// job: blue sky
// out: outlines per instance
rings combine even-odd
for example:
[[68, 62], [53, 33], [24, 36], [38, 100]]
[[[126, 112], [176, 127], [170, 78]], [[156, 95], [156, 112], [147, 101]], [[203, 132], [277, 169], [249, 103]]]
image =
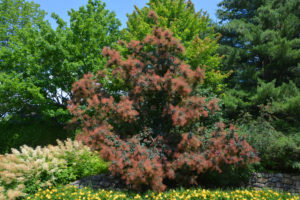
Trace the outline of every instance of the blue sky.
[[[50, 16], [53, 11], [60, 16], [60, 17], [66, 21], [70, 21], [68, 16], [67, 11], [73, 8], [73, 9], [77, 10], [81, 6], [86, 4], [88, 0], [33, 0], [35, 3], [40, 4], [41, 8], [48, 13], [47, 19], [49, 20], [53, 27], [55, 27], [55, 23]], [[114, 11], [122, 23], [122, 27], [125, 27], [127, 19], [126, 14], [131, 13], [134, 9], [134, 4], [140, 8], [146, 5], [149, 0], [101, 0], [106, 3], [107, 9]], [[215, 12], [217, 8], [217, 4], [222, 0], [193, 0], [197, 11], [201, 9], [206, 10], [214, 21], [216, 19]]]

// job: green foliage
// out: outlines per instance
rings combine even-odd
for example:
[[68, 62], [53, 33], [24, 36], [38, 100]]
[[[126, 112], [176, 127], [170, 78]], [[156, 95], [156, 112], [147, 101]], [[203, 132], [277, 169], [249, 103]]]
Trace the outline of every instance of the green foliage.
[[[224, 65], [225, 69], [235, 71], [228, 80], [230, 89], [226, 93], [223, 98], [226, 116], [230, 121], [238, 120], [242, 116], [250, 114], [252, 118], [248, 118], [240, 123], [241, 132], [244, 132], [250, 144], [259, 151], [261, 159], [261, 166], [267, 170], [284, 171], [299, 171], [299, 167], [300, 107], [300, 64], [300, 40], [299, 36], [300, 24], [300, 2], [297, 0], [280, 0], [276, 1], [268, 0], [256, 0], [252, 1], [240, 0], [224, 0], [219, 3], [218, 17], [221, 23], [219, 29], [222, 35], [220, 48], [219, 52], [226, 55], [224, 61]], [[262, 112], [264, 116], [260, 116]]]
[[55, 55], [56, 60], [60, 62], [60, 65], [53, 69], [53, 82], [58, 83], [60, 88], [71, 96], [72, 84], [77, 80], [83, 77], [83, 74], [90, 72], [96, 72], [100, 69], [105, 68], [105, 60], [101, 52], [102, 48], [106, 46], [114, 46], [116, 42], [120, 39], [120, 33], [119, 28], [121, 24], [114, 12], [111, 12], [105, 8], [105, 3], [103, 3], [99, 0], [89, 0], [86, 6], [82, 6], [77, 10], [72, 9], [67, 13], [70, 17], [70, 26], [68, 27], [66, 22], [64, 22], [57, 14], [52, 13], [52, 17], [57, 21], [58, 26], [56, 30], [57, 38], [56, 45], [60, 50], [59, 55]]
[[239, 115], [247, 110], [251, 104], [248, 99], [249, 98], [249, 94], [241, 90], [236, 90], [232, 89], [227, 91], [225, 91], [227, 92], [223, 95], [222, 100], [224, 103], [224, 112], [227, 118], [232, 119], [237, 119]]
[[248, 183], [251, 176], [255, 170], [253, 166], [241, 167], [225, 166], [222, 168], [223, 172], [224, 173], [218, 173], [210, 171], [207, 172], [203, 174], [203, 175], [199, 177], [199, 181], [201, 185], [202, 186], [210, 188], [235, 188], [240, 187]]
[[45, 19], [45, 13], [37, 4], [23, 0], [2, 0], [0, 4], [0, 75], [0, 130], [1, 138], [0, 152], [8, 152], [10, 148], [25, 144], [32, 146], [51, 144], [57, 139], [65, 139], [71, 135], [62, 129], [65, 124], [70, 118], [70, 112], [66, 109], [67, 101], [72, 97], [71, 90], [73, 82], [82, 77], [84, 73], [93, 72], [104, 67], [105, 60], [101, 54], [101, 49], [118, 41], [120, 34], [119, 29], [120, 23], [113, 12], [108, 11], [100, 0], [89, 0], [86, 6], [82, 6], [76, 11], [72, 9], [69, 13], [70, 19], [70, 26], [53, 13], [53, 17], [57, 20], [58, 27], [55, 31]]
[[255, 94], [251, 99], [255, 104], [259, 105], [263, 104], [267, 104], [268, 102], [272, 102], [273, 100], [277, 100], [281, 91], [281, 89], [277, 88], [275, 88], [275, 82], [276, 80], [271, 81], [273, 82], [265, 83], [259, 80], [259, 87], [257, 87], [257, 90]]
[[299, 88], [300, 64], [300, 51], [299, 47], [300, 41], [299, 35], [300, 23], [300, 17], [299, 13], [300, 7], [300, 2], [297, 0], [281, 0], [277, 1], [265, 0], [256, 0], [252, 1], [238, 0], [224, 0], [218, 4], [220, 8], [217, 12], [219, 20], [223, 23], [219, 29], [222, 35], [220, 53], [227, 55], [224, 64], [228, 69], [235, 70], [231, 80], [232, 86], [240, 85], [244, 89], [250, 89], [258, 83], [258, 77], [267, 82], [270, 82], [276, 79], [276, 86], [281, 85], [283, 82], [294, 81]]
[[0, 18], [1, 22], [0, 31], [0, 43], [1, 47], [0, 52], [0, 74], [0, 117], [2, 118], [10, 114], [13, 114], [17, 112], [24, 112], [29, 113], [37, 110], [36, 106], [42, 107], [47, 104], [45, 92], [42, 87], [41, 79], [45, 77], [43, 74], [47, 69], [42, 67], [41, 61], [42, 59], [41, 55], [43, 51], [47, 49], [44, 41], [44, 37], [51, 34], [50, 24], [44, 20], [45, 13], [39, 9], [37, 4], [26, 2], [23, 0], [5, 0], [0, 2]]
[[193, 70], [199, 66], [206, 70], [206, 75], [203, 88], [208, 88], [216, 94], [221, 94], [226, 86], [222, 81], [231, 73], [220, 73], [220, 67], [221, 57], [216, 52], [219, 47], [218, 42], [219, 34], [215, 32], [214, 28], [211, 23], [211, 20], [207, 14], [201, 11], [196, 12], [193, 4], [191, 1], [179, 0], [150, 0], [145, 7], [140, 9], [136, 7], [134, 12], [128, 16], [127, 29], [125, 33], [127, 41], [134, 40], [141, 40], [148, 34], [150, 34], [155, 26], [168, 29], [173, 32], [175, 37], [178, 38], [186, 49], [184, 57], [186, 63], [190, 64]]
[[271, 125], [270, 120], [267, 113], [258, 118], [254, 119], [250, 116], [245, 116], [240, 122], [239, 129], [240, 133], [244, 135], [246, 139], [258, 152], [258, 154], [261, 159], [260, 164], [257, 168], [261, 168], [264, 170], [269, 170], [283, 172], [299, 172], [300, 148], [300, 132], [292, 134], [287, 136], [278, 131]]
[[275, 87], [274, 81], [266, 84], [263, 83], [258, 87], [257, 92], [251, 99], [253, 103], [257, 105], [262, 104], [262, 109], [270, 113], [276, 117], [271, 123], [277, 130], [282, 132], [286, 135], [293, 135], [299, 134], [300, 130], [300, 120], [298, 116], [300, 116], [300, 89], [296, 87], [296, 86], [293, 82], [285, 83], [279, 87]]
[[256, 90], [248, 93], [242, 90], [229, 90], [223, 99], [227, 116], [229, 119], [238, 120], [240, 132], [246, 134], [246, 139], [254, 148], [258, 150], [261, 161], [261, 165], [265, 170], [286, 171], [299, 171], [299, 161], [300, 151], [299, 147], [300, 127], [300, 120], [298, 116], [300, 116], [300, 91], [294, 82], [284, 83], [280, 86], [276, 87], [275, 80], [268, 83], [258, 80], [259, 85]]
[[41, 93], [40, 88], [35, 85], [31, 82], [25, 81], [21, 75], [17, 73], [10, 73], [2, 72], [0, 75], [0, 119], [11, 113], [20, 112], [24, 107], [24, 105], [34, 107], [45, 103], [45, 97]]
[[33, 112], [40, 114], [44, 119], [51, 118], [55, 118], [61, 122], [65, 122], [70, 118], [70, 114], [66, 109], [67, 102], [71, 96], [71, 92], [72, 84], [84, 74], [90, 71], [95, 71], [104, 66], [105, 61], [99, 50], [106, 46], [118, 41], [120, 34], [119, 30], [120, 22], [116, 18], [114, 13], [105, 9], [105, 4], [98, 0], [89, 0], [87, 5], [80, 7], [78, 11], [72, 10], [69, 12], [70, 20], [70, 27], [54, 13], [53, 17], [57, 20], [58, 26], [57, 30], [53, 30], [48, 21], [45, 21], [45, 12], [39, 9], [39, 5], [34, 3], [30, 3], [24, 0], [5, 0], [0, 2], [0, 16], [1, 23], [0, 34], [0, 42], [1, 46], [0, 53], [0, 106], [0, 118], [25, 114], [29, 114]]
[[66, 160], [67, 164], [64, 168], [57, 172], [56, 175], [57, 178], [56, 183], [61, 184], [66, 184], [72, 181], [77, 180], [81, 178], [98, 174], [108, 172], [108, 164], [102, 160], [96, 152], [85, 151], [81, 153], [83, 154], [77, 155], [72, 152], [66, 152], [61, 158]]
[[276, 139], [274, 144], [270, 145], [267, 149], [267, 153], [264, 155], [266, 160], [268, 160], [268, 168], [271, 169], [290, 172], [294, 171], [299, 172], [300, 170], [299, 166], [300, 154], [300, 133], [296, 134], [298, 135], [292, 136], [286, 136], [282, 135], [277, 138]]
[[26, 119], [14, 118], [7, 121], [0, 121], [0, 154], [9, 153], [11, 152], [11, 148], [18, 148], [23, 145], [26, 144], [32, 147], [41, 146], [45, 146], [49, 144], [56, 144], [56, 139], [64, 140], [69, 137], [73, 137], [74, 139], [74, 134], [63, 128], [65, 126], [52, 119], [46, 120], [42, 120], [37, 116], [27, 116], [25, 115]]
[[296, 134], [300, 129], [300, 120], [298, 116], [300, 115], [300, 89], [292, 82], [284, 83], [280, 86], [276, 87], [275, 80], [271, 82], [266, 83], [259, 79], [257, 88], [250, 93], [242, 90], [230, 90], [225, 94], [223, 98], [225, 110], [228, 118], [233, 119], [237, 119], [242, 114], [249, 113], [254, 116], [258, 117], [260, 112], [264, 112], [268, 113], [273, 116], [271, 124], [275, 127], [277, 131], [281, 131], [286, 135], [292, 134]]
[[96, 152], [92, 152], [89, 148], [76, 141], [68, 139], [65, 142], [57, 141], [58, 145], [54, 146], [50, 145], [42, 148], [39, 146], [35, 148], [32, 148], [25, 145], [20, 148], [20, 150], [13, 149], [11, 154], [0, 155], [0, 193], [5, 195], [4, 199], [16, 199], [28, 194], [34, 194], [39, 189], [58, 184], [66, 184], [70, 182], [83, 177], [97, 174], [107, 172], [108, 168], [108, 164], [102, 160]]

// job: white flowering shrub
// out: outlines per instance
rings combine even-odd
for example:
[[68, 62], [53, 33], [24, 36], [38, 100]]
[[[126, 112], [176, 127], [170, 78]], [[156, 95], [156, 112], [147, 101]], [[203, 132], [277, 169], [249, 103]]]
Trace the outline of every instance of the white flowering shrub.
[[92, 152], [90, 148], [77, 141], [73, 141], [69, 139], [64, 142], [58, 141], [58, 146], [52, 146], [32, 148], [25, 145], [19, 149], [21, 150], [13, 149], [11, 154], [0, 155], [0, 200], [5, 199], [15, 199], [35, 192], [40, 188], [49, 186], [61, 183], [64, 184], [82, 177], [96, 174], [106, 172], [108, 168], [107, 163], [100, 159], [96, 152]]

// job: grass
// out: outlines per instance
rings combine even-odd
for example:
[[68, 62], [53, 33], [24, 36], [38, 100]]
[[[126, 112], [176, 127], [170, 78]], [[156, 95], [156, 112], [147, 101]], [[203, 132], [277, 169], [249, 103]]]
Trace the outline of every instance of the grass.
[[102, 190], [94, 191], [88, 188], [79, 189], [74, 186], [69, 186], [65, 186], [51, 187], [45, 190], [39, 190], [36, 194], [26, 197], [26, 199], [39, 200], [55, 199], [74, 200], [84, 199], [87, 200], [127, 200], [151, 200], [149, 199], [158, 200], [182, 200], [180, 199], [189, 200], [255, 200], [300, 200], [300, 196], [288, 193], [282, 192], [278, 192], [271, 190], [245, 190], [247, 189], [239, 190], [207, 190], [199, 188], [191, 189], [185, 189], [171, 190], [161, 193], [157, 193], [150, 191], [142, 194], [133, 192], [127, 192], [107, 190]]

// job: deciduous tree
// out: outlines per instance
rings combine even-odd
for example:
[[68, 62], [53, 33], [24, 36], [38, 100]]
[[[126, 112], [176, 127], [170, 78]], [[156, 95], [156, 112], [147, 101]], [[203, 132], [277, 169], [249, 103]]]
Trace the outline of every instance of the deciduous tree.
[[127, 40], [129, 41], [133, 39], [141, 40], [148, 34], [150, 34], [155, 26], [166, 28], [173, 32], [174, 36], [179, 39], [185, 48], [184, 59], [194, 70], [200, 65], [206, 72], [206, 76], [204, 81], [203, 88], [218, 95], [223, 93], [226, 86], [223, 80], [231, 73], [225, 72], [220, 73], [221, 65], [220, 66], [221, 56], [216, 52], [219, 46], [218, 44], [218, 40], [220, 36], [215, 30], [210, 18], [206, 13], [201, 10], [200, 11], [196, 11], [192, 2], [184, 0], [150, 0], [145, 7], [141, 8], [135, 7], [135, 10], [132, 14], [128, 15], [127, 30]]
[[210, 135], [205, 135], [205, 127], [200, 126], [198, 122], [219, 110], [216, 98], [209, 100], [199, 95], [196, 91], [203, 81], [205, 72], [199, 67], [193, 69], [180, 58], [184, 53], [184, 46], [173, 35], [171, 31], [155, 28], [152, 34], [145, 37], [142, 41], [136, 40], [124, 44], [130, 55], [122, 57], [118, 51], [105, 47], [102, 52], [108, 59], [107, 67], [113, 69], [112, 73], [115, 78], [110, 80], [112, 85], [117, 84], [121, 81], [123, 85], [122, 90], [108, 90], [102, 80], [107, 78], [105, 71], [101, 70], [95, 75], [89, 73], [73, 85], [73, 93], [74, 97], [70, 102], [69, 109], [74, 116], [73, 122], [82, 124], [82, 132], [78, 134], [77, 138], [93, 148], [100, 151], [101, 156], [111, 161], [110, 169], [113, 174], [121, 176], [128, 185], [132, 185], [134, 189], [140, 189], [151, 188], [158, 191], [166, 190], [166, 181], [174, 181], [180, 184], [197, 184], [197, 176], [209, 170], [221, 172], [224, 165], [244, 166], [257, 160], [254, 150], [245, 140], [237, 135], [233, 126], [226, 130], [224, 123], [217, 123], [214, 129]]
[[89, 0], [86, 6], [81, 6], [78, 11], [72, 10], [69, 12], [70, 18], [70, 27], [61, 19], [55, 14], [51, 15], [57, 20], [58, 26], [56, 30], [52, 29], [48, 21], [44, 20], [45, 12], [40, 9], [38, 4], [28, 2], [24, 0], [5, 0], [0, 2], [1, 22], [0, 35], [1, 33], [0, 68], [1, 75], [0, 78], [0, 116], [13, 115], [19, 113], [28, 114], [33, 112], [45, 117], [51, 117], [60, 118], [64, 123], [69, 115], [66, 108], [68, 99], [70, 99], [72, 84], [86, 73], [91, 72], [95, 72], [105, 65], [105, 60], [100, 51], [103, 47], [117, 42], [120, 36], [119, 28], [120, 24], [114, 13], [105, 9], [105, 4], [98, 0]]

